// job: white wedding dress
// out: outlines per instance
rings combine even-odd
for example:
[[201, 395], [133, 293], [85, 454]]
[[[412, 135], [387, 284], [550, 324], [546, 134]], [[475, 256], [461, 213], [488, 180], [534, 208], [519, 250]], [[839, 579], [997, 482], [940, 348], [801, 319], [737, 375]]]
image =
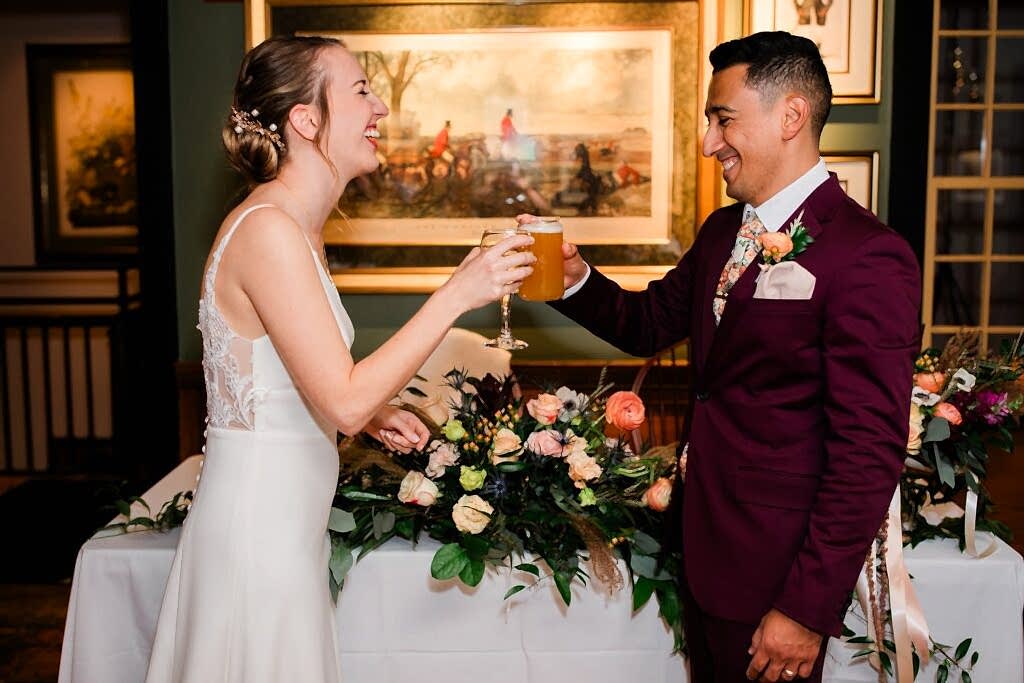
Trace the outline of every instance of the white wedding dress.
[[[334, 613], [328, 586], [329, 541], [326, 528], [338, 477], [337, 431], [300, 394], [267, 335], [251, 341], [234, 334], [216, 306], [215, 285], [220, 258], [239, 224], [251, 212], [268, 205], [258, 205], [245, 211], [223, 237], [209, 264], [199, 311], [199, 328], [202, 332], [208, 412], [205, 464], [192, 506], [184, 525], [164, 597], [146, 682], [205, 683], [336, 682], [340, 677], [335, 644]], [[311, 254], [346, 344], [350, 346], [355, 332], [335, 287], [311, 246]]]

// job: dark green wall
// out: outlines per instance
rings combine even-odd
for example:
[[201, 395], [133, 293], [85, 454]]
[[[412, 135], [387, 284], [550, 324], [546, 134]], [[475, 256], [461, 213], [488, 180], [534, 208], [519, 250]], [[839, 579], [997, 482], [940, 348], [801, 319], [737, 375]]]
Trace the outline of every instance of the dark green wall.
[[[201, 342], [196, 326], [200, 278], [207, 251], [227, 205], [238, 184], [224, 160], [219, 139], [221, 125], [230, 103], [230, 93], [243, 51], [244, 20], [242, 3], [213, 3], [200, 0], [176, 0], [169, 5], [172, 95], [172, 134], [174, 142], [174, 199], [179, 343], [182, 360], [198, 360], [201, 356]], [[881, 105], [849, 105], [834, 108], [821, 145], [826, 152], [880, 150], [879, 212], [884, 221], [888, 199], [888, 152], [891, 129], [890, 100], [893, 1], [884, 3], [883, 58], [883, 89]], [[513, 330], [532, 345], [520, 354], [523, 358], [622, 358], [622, 354], [544, 305], [515, 301], [513, 305]], [[418, 295], [346, 295], [343, 300], [357, 328], [354, 356], [363, 357], [398, 328], [426, 298]], [[497, 329], [496, 305], [466, 315], [458, 324], [489, 335]], [[739, 34], [742, 0], [727, 0], [726, 25], [735, 36]]]

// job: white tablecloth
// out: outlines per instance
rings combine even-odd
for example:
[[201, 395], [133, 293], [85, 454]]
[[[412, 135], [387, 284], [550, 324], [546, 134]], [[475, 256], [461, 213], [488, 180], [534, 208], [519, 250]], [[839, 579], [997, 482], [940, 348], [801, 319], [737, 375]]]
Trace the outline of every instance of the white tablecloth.
[[[672, 638], [658, 617], [655, 598], [637, 615], [631, 615], [628, 588], [611, 597], [576, 585], [571, 607], [563, 607], [549, 580], [504, 602], [501, 598], [514, 582], [505, 572], [490, 571], [475, 590], [453, 581], [437, 582], [430, 578], [429, 566], [437, 543], [427, 540], [414, 550], [407, 541], [392, 540], [357, 563], [350, 573], [336, 609], [344, 683], [480, 683], [556, 683], [577, 679], [590, 683], [685, 683], [687, 676], [681, 658], [671, 655]], [[68, 611], [59, 678], [60, 683], [139, 683], [144, 677], [161, 599], [180, 531], [144, 532], [89, 540], [79, 551]], [[907, 563], [935, 640], [954, 646], [970, 635], [982, 656], [971, 677], [979, 683], [1024, 683], [1024, 559], [1003, 542], [992, 556], [977, 561], [960, 553], [953, 541], [932, 541], [906, 551]], [[830, 683], [875, 682], [878, 678], [863, 659], [851, 664], [848, 656], [860, 648], [831, 641], [824, 679]], [[156, 487], [145, 495], [155, 509], [168, 492]], [[860, 635], [867, 629], [852, 612], [847, 624]], [[183, 465], [175, 474], [194, 481], [194, 472]], [[934, 680], [934, 662], [918, 680]], [[177, 481], [163, 487], [181, 491]]]

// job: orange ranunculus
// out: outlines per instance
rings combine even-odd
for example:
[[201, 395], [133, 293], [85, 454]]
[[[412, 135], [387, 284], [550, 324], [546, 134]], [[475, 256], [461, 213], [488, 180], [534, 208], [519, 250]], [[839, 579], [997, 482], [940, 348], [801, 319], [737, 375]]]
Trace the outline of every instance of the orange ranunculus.
[[769, 263], [773, 262], [778, 263], [788, 254], [793, 250], [793, 243], [791, 238], [788, 234], [781, 232], [771, 232], [769, 231], [762, 234], [758, 239], [763, 251], [765, 261]]
[[952, 425], [958, 425], [962, 423], [962, 417], [958, 409], [948, 402], [939, 402], [934, 408], [933, 416], [944, 418]]
[[647, 490], [643, 496], [643, 501], [648, 508], [658, 512], [662, 512], [667, 509], [670, 502], [673, 487], [670, 479], [663, 477], [659, 477]]
[[639, 428], [645, 420], [645, 410], [643, 402], [635, 393], [628, 391], [620, 391], [611, 395], [606, 404], [605, 412], [608, 422], [622, 430], [633, 430]]
[[922, 389], [931, 393], [940, 394], [945, 384], [945, 375], [940, 372], [923, 372], [914, 374], [914, 383]]

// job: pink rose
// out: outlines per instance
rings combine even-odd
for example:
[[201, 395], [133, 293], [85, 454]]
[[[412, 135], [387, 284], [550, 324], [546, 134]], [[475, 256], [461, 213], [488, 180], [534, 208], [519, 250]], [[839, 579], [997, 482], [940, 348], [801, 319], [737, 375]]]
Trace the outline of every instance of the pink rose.
[[567, 457], [566, 461], [569, 466], [569, 476], [574, 481], [577, 488], [586, 488], [586, 482], [599, 478], [603, 471], [594, 458], [582, 452], [574, 452]]
[[549, 429], [530, 434], [526, 441], [526, 447], [532, 452], [536, 454], [548, 456], [561, 456], [563, 445], [559, 433], [555, 430]]
[[428, 465], [425, 469], [427, 476], [433, 479], [443, 475], [446, 471], [446, 467], [457, 464], [459, 458], [459, 454], [457, 449], [453, 444], [436, 440], [430, 445], [434, 447], [434, 450], [430, 452]]
[[940, 372], [929, 372], [927, 373], [918, 373], [914, 375], [914, 381], [917, 386], [926, 391], [937, 394], [941, 393], [945, 383], [945, 375]]
[[397, 498], [403, 503], [420, 505], [425, 507], [434, 504], [439, 493], [438, 487], [421, 473], [417, 471], [409, 471], [401, 483]]
[[952, 425], [958, 425], [962, 423], [962, 417], [958, 409], [950, 403], [944, 402], [940, 402], [933, 408], [933, 416], [944, 418]]
[[563, 407], [562, 401], [556, 396], [551, 394], [543, 393], [536, 398], [532, 399], [527, 402], [527, 410], [541, 425], [549, 425], [554, 423]]
[[762, 248], [764, 260], [767, 262], [779, 262], [788, 254], [792, 251], [793, 247], [792, 240], [789, 235], [781, 231], [775, 232], [769, 232], [762, 233], [758, 240]]
[[648, 508], [658, 512], [662, 512], [667, 509], [670, 502], [673, 487], [670, 479], [663, 477], [659, 477], [647, 490], [643, 496], [643, 501]]
[[607, 419], [611, 424], [620, 429], [629, 431], [639, 428], [645, 421], [645, 410], [643, 402], [635, 393], [628, 391], [620, 391], [613, 394], [607, 401], [605, 411]]

